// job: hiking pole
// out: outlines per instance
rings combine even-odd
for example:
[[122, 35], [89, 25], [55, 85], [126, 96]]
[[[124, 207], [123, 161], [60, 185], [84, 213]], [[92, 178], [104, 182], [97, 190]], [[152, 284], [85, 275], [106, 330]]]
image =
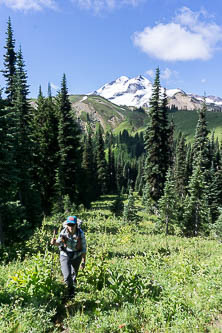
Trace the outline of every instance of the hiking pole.
[[[54, 242], [57, 231], [57, 230], [56, 226], [53, 231], [53, 236], [50, 242], [51, 245], [54, 245]], [[53, 275], [54, 260], [54, 254], [52, 251], [52, 262], [51, 271], [51, 275]]]

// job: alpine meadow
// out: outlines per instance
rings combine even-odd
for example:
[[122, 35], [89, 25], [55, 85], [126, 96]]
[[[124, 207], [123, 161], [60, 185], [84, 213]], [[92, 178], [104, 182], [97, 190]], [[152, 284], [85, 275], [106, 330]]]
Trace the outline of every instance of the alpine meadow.
[[[146, 105], [118, 105], [96, 92], [85, 95], [68, 93], [68, 73], [61, 75], [61, 84], [56, 94], [52, 94], [52, 85], [48, 84], [48, 92], [46, 97], [40, 85], [37, 98], [29, 97], [30, 88], [22, 47], [17, 47], [12, 19], [8, 18], [1, 74], [4, 80], [0, 99], [0, 333], [115, 333], [119, 332], [138, 333], [191, 333], [222, 332], [222, 142], [222, 112], [220, 107], [211, 108], [206, 97], [201, 100], [197, 110], [180, 108], [172, 102], [166, 89], [161, 86], [161, 72], [158, 65], [156, 69], [150, 98]], [[72, 217], [79, 220], [87, 242], [87, 256], [83, 269], [79, 270], [75, 295], [67, 298], [67, 288], [60, 269], [59, 249], [53, 246], [64, 225], [64, 221]], [[180, 92], [183, 99], [192, 98]], [[145, 80], [140, 76], [138, 80]]]

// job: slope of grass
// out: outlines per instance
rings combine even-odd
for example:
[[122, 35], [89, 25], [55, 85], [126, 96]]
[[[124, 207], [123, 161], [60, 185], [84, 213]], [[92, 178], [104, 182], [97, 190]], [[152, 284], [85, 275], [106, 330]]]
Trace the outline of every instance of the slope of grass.
[[116, 218], [110, 213], [110, 208], [115, 196], [106, 196], [93, 204], [91, 210], [79, 212], [78, 216], [83, 219], [83, 228], [85, 232], [88, 244], [87, 264], [84, 272], [80, 271], [78, 279], [78, 292], [74, 300], [63, 302], [61, 295], [64, 288], [59, 266], [59, 259], [57, 249], [49, 247], [49, 240], [51, 236], [51, 227], [54, 223], [59, 226], [63, 218], [54, 217], [45, 221], [43, 228], [37, 230], [34, 236], [26, 245], [26, 251], [30, 246], [31, 252], [24, 260], [18, 260], [7, 265], [2, 264], [0, 268], [0, 301], [2, 305], [0, 313], [0, 325], [4, 332], [30, 332], [30, 326], [33, 332], [122, 332], [218, 332], [213, 325], [215, 320], [222, 312], [222, 296], [220, 292], [222, 287], [221, 262], [222, 244], [212, 239], [192, 238], [187, 239], [174, 236], [166, 236], [162, 234], [155, 234], [155, 218], [144, 213], [140, 201], [137, 200], [138, 214], [138, 219], [137, 223], [125, 222], [120, 218]]
[[[134, 133], [145, 129], [148, 119], [147, 112], [142, 112], [138, 110], [134, 110], [134, 111], [127, 107], [121, 107], [114, 104], [104, 98], [100, 96], [91, 95], [82, 102], [90, 105], [91, 109], [96, 111], [99, 115], [102, 120], [104, 126], [106, 130], [113, 130], [115, 134], [117, 134], [125, 129], [127, 129], [130, 133]], [[187, 111], [179, 110], [177, 111], [169, 111], [169, 121], [173, 118], [175, 125], [175, 132], [176, 136], [180, 131], [185, 135], [188, 142], [192, 142], [195, 134], [195, 130], [198, 119], [198, 115], [197, 111]], [[211, 133], [214, 131], [216, 136], [221, 142], [222, 138], [222, 112], [207, 112], [206, 116], [208, 124], [208, 127]], [[81, 95], [71, 95], [70, 100], [74, 103], [79, 101], [84, 97]], [[81, 118], [84, 121], [86, 121], [86, 115], [82, 113]], [[115, 118], [115, 121], [112, 120]]]
[[[198, 119], [198, 112], [196, 111], [178, 111], [174, 112], [169, 112], [169, 121], [172, 117], [175, 123], [175, 129], [176, 133], [182, 132], [186, 137], [187, 141], [193, 141], [194, 136], [195, 134], [195, 130]], [[208, 124], [208, 128], [211, 133], [214, 131], [215, 133], [215, 137], [217, 137], [221, 142], [222, 138], [222, 113], [220, 112], [207, 112], [206, 115], [206, 119]]]

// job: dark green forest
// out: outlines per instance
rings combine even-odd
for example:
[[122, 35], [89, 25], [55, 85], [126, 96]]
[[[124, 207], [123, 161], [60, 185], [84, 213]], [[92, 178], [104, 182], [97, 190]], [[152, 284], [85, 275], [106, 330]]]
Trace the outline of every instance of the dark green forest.
[[209, 132], [206, 117], [207, 107], [204, 102], [202, 109], [198, 111], [198, 120], [193, 143], [188, 142], [182, 133], [175, 135], [175, 126], [173, 120], [168, 118], [167, 98], [165, 94], [161, 95], [160, 72], [157, 68], [146, 128], [140, 133], [132, 134], [126, 129], [115, 135], [110, 131], [105, 132], [99, 124], [94, 131], [89, 120], [86, 130], [82, 130], [72, 109], [65, 74], [61, 75], [61, 87], [56, 96], [52, 96], [50, 85], [45, 97], [40, 86], [37, 101], [33, 105], [28, 98], [29, 92], [28, 77], [21, 47], [17, 50], [10, 18], [7, 25], [2, 74], [5, 80], [5, 86], [1, 88], [0, 107], [0, 242], [3, 247], [26, 240], [32, 235], [35, 228], [40, 227], [44, 217], [65, 213], [67, 209], [77, 210], [81, 207], [90, 208], [92, 202], [107, 194], [116, 194], [119, 201], [124, 194], [129, 196], [132, 191], [137, 192], [141, 198], [146, 211], [159, 217], [159, 228], [167, 234], [173, 234], [178, 231], [185, 236], [208, 235], [213, 227], [220, 226], [220, 207], [222, 207], [222, 151], [221, 144], [213, 133]]

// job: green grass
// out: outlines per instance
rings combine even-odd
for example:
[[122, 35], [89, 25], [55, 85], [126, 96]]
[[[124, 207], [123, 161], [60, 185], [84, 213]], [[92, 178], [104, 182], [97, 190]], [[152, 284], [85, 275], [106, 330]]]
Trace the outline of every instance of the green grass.
[[[124, 223], [121, 218], [115, 218], [109, 210], [116, 196], [107, 196], [92, 204], [91, 210], [80, 211], [78, 216], [84, 220], [83, 228], [85, 232], [88, 244], [87, 264], [84, 272], [80, 271], [78, 281], [78, 292], [75, 299], [65, 303], [61, 302], [61, 293], [64, 288], [60, 269], [57, 249], [50, 247], [49, 243], [53, 224], [60, 225], [59, 218], [55, 217], [45, 220], [43, 228], [37, 230], [34, 236], [26, 245], [26, 252], [29, 247], [33, 250], [22, 261], [19, 255], [17, 260], [6, 265], [2, 264], [0, 268], [0, 301], [2, 305], [0, 312], [1, 329], [5, 332], [18, 332], [27, 333], [32, 326], [32, 332], [58, 332], [66, 330], [70, 332], [165, 332], [218, 332], [216, 325], [216, 318], [220, 318], [222, 311], [222, 296], [220, 292], [222, 285], [222, 267], [221, 260], [222, 244], [212, 239], [196, 238], [183, 238], [155, 233], [155, 217], [144, 214], [139, 197], [136, 202], [139, 210], [137, 223]], [[45, 252], [46, 246], [50, 252]]]
[[[178, 111], [174, 112], [169, 112], [169, 121], [172, 117], [175, 123], [175, 130], [176, 134], [180, 132], [181, 131], [185, 135], [188, 142], [192, 142], [194, 137], [196, 125], [198, 120], [198, 115], [197, 111]], [[219, 137], [218, 138], [220, 142], [222, 139], [222, 113], [220, 112], [207, 112], [206, 114], [206, 118], [208, 126], [208, 128], [211, 133], [214, 131], [215, 133], [215, 137]]]

